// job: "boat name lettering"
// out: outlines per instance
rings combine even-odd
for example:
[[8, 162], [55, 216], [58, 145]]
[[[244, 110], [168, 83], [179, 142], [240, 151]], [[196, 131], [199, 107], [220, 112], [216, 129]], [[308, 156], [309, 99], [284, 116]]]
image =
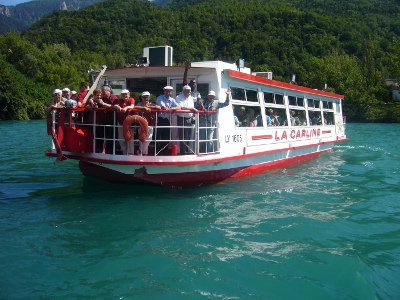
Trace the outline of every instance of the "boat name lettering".
[[228, 143], [232, 142], [233, 143], [238, 142], [242, 142], [242, 135], [240, 134], [236, 134], [231, 135], [225, 135], [225, 142]]
[[289, 132], [289, 136], [286, 130], [280, 131], [275, 131], [275, 140], [288, 140], [289, 137], [292, 140], [304, 138], [319, 137], [321, 133], [321, 129], [317, 128], [313, 129], [294, 129]]

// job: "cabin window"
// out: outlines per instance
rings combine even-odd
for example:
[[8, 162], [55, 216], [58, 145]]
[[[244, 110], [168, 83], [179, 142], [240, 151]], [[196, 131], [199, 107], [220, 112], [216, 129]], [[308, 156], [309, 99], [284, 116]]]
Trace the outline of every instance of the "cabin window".
[[246, 90], [246, 95], [247, 101], [252, 102], [258, 102], [257, 91], [253, 90]]
[[263, 93], [264, 97], [264, 102], [270, 104], [274, 104], [274, 94], [272, 93], [265, 92]]
[[307, 120], [306, 111], [303, 109], [290, 109], [289, 111], [289, 115], [287, 123], [291, 125], [292, 126], [307, 126], [308, 124]]
[[245, 101], [245, 93], [244, 89], [235, 87], [231, 87], [231, 91], [232, 99], [236, 100], [240, 100]]
[[283, 94], [276, 94], [267, 92], [263, 92], [264, 98], [264, 103], [269, 104], [273, 104], [284, 105], [284, 98]]
[[260, 108], [259, 106], [241, 105], [233, 105], [233, 111], [235, 118], [235, 126], [238, 127], [258, 127], [263, 126], [263, 122]]
[[333, 112], [324, 112], [323, 115], [323, 119], [324, 125], [334, 125], [334, 116]]
[[232, 97], [233, 100], [237, 100], [251, 102], [256, 102], [258, 103], [257, 91], [255, 90], [251, 90], [235, 87], [231, 87], [231, 91]]
[[315, 99], [307, 99], [308, 103], [308, 107], [311, 108], [320, 108], [320, 101]]
[[289, 101], [289, 105], [293, 106], [297, 106], [297, 102], [296, 97], [292, 96], [288, 96]]
[[279, 108], [273, 107], [267, 107], [265, 112], [266, 116], [266, 126], [288, 126], [287, 118], [286, 113], [286, 109]]
[[333, 103], [328, 101], [323, 101], [323, 109], [333, 109]]
[[156, 95], [157, 96], [163, 94], [163, 87], [167, 85], [167, 78], [165, 77], [156, 77], [152, 78], [128, 78], [126, 81], [126, 86], [132, 94], [133, 93], [140, 93], [140, 94], [144, 91], [149, 91], [152, 95]]
[[314, 125], [312, 126], [318, 125], [322, 125], [322, 122], [321, 111], [317, 110], [309, 110], [308, 112], [310, 125]]
[[334, 117], [333, 106], [333, 102], [327, 101], [322, 101], [322, 105], [323, 111], [322, 116], [323, 116], [322, 120], [322, 124], [327, 125], [334, 125]]
[[299, 97], [291, 96], [289, 94], [288, 98], [290, 107], [291, 106], [299, 106], [303, 107], [304, 105], [304, 99], [301, 97]]
[[283, 104], [285, 104], [284, 100], [284, 96], [281, 94], [275, 94], [275, 104], [285, 105]]
[[339, 103], [335, 103], [335, 112], [337, 113], [341, 113], [341, 104]]

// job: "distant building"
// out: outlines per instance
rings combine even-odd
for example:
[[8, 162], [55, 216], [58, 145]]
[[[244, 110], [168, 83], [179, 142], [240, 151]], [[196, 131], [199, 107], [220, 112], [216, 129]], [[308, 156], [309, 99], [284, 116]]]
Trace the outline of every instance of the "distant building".
[[398, 80], [392, 79], [386, 79], [385, 81], [387, 86], [393, 87], [392, 88], [392, 101], [400, 101], [400, 97], [399, 84]]

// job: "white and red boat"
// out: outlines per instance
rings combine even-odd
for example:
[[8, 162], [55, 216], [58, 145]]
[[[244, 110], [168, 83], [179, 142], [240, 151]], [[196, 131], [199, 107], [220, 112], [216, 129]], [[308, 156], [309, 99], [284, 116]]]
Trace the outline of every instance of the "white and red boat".
[[[147, 183], [176, 188], [198, 187], [212, 184], [232, 178], [258, 174], [274, 168], [284, 168], [313, 158], [322, 153], [332, 151], [335, 143], [348, 140], [345, 134], [345, 119], [342, 115], [342, 104], [343, 96], [331, 93], [273, 80], [270, 73], [251, 73], [250, 69], [220, 61], [192, 62], [187, 72], [188, 79], [197, 79], [197, 87], [204, 99], [210, 90], [214, 90], [220, 102], [229, 101], [229, 105], [216, 111], [208, 111], [208, 116], [215, 119], [214, 134], [210, 143], [212, 148], [201, 153], [200, 131], [206, 129], [199, 122], [199, 116], [205, 112], [199, 111], [193, 124], [188, 124], [194, 133], [185, 143], [191, 147], [192, 155], [178, 155], [179, 139], [175, 133], [178, 126], [171, 124], [169, 140], [161, 140], [170, 149], [167, 153], [160, 148], [157, 131], [162, 130], [162, 126], [156, 124], [147, 156], [123, 154], [119, 151], [118, 123], [115, 110], [109, 109], [96, 109], [92, 112], [88, 112], [83, 108], [66, 108], [54, 109], [51, 117], [48, 121], [48, 132], [53, 141], [51, 149], [46, 151], [46, 155], [55, 157], [59, 160], [70, 159], [78, 160], [80, 169], [84, 175], [97, 177], [110, 182]], [[153, 97], [163, 94], [163, 86], [173, 86], [174, 96], [181, 92], [185, 66], [155, 66], [148, 64], [102, 71], [103, 78], [113, 89], [114, 94], [118, 95], [122, 89], [128, 89], [132, 93], [149, 91]], [[249, 127], [236, 126], [234, 113], [244, 108], [246, 111], [253, 110], [258, 120], [257, 126]], [[139, 133], [144, 129], [141, 123], [134, 120], [128, 124], [128, 130], [137, 127], [137, 132], [130, 142], [136, 147], [134, 153], [140, 148]], [[266, 121], [271, 109], [280, 120], [278, 126], [268, 126]], [[113, 121], [103, 124], [96, 122], [99, 114], [108, 114]], [[113, 146], [107, 151], [97, 148], [98, 142], [105, 141]], [[111, 129], [112, 134], [107, 136], [97, 133]], [[130, 115], [141, 114], [139, 109], [131, 109]], [[99, 76], [93, 87], [103, 86]], [[156, 118], [164, 110], [151, 110]], [[170, 114], [173, 121], [175, 114], [188, 111], [176, 111]], [[227, 100], [225, 92], [229, 88], [231, 92]]]

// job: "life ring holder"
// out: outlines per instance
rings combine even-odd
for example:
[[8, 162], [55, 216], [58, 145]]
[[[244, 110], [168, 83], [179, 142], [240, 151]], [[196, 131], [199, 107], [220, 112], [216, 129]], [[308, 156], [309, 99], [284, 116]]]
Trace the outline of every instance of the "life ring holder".
[[125, 141], [129, 141], [132, 139], [132, 135], [130, 130], [130, 126], [133, 124], [139, 124], [140, 126], [139, 137], [139, 141], [144, 142], [147, 140], [148, 128], [148, 123], [146, 119], [140, 116], [136, 115], [130, 115], [125, 118], [125, 119], [123, 123], [123, 134]]

